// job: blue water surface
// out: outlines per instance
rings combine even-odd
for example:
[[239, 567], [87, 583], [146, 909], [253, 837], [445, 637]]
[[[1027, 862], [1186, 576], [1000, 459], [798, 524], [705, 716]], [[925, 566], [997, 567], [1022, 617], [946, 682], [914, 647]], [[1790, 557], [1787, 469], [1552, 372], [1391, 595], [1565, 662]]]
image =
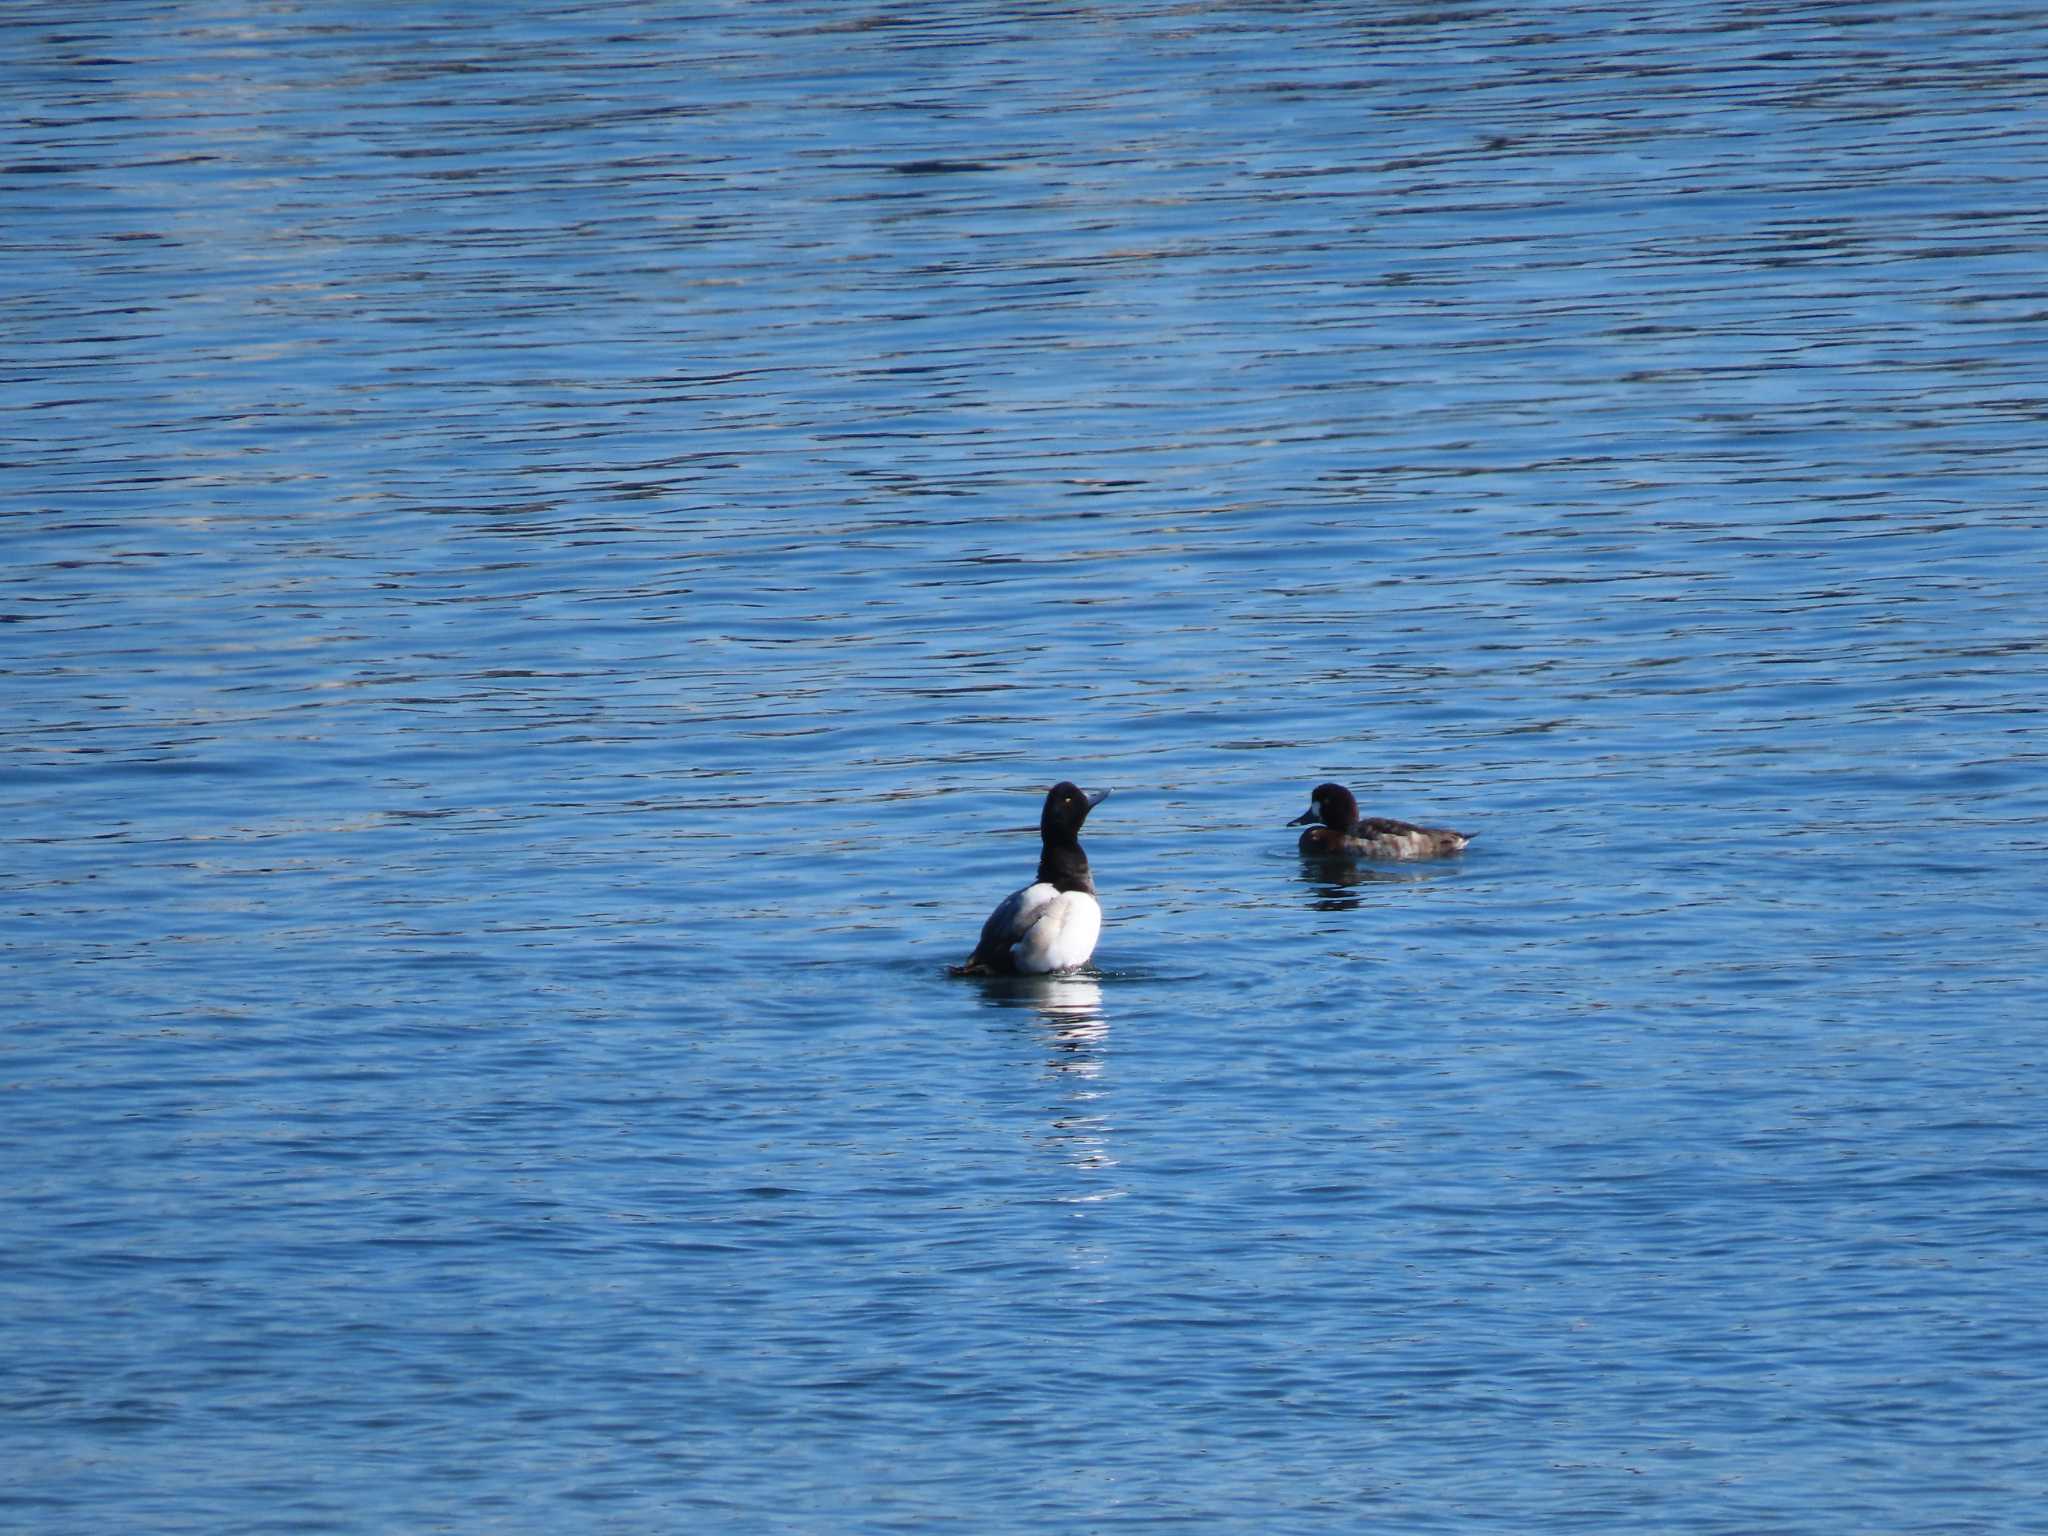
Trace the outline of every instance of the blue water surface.
[[[340, 1531], [2040, 1532], [2048, 1529], [2048, 1132], [2039, 1109], [2048, 1021], [2048, 18], [1999, 1], [1417, 8], [1392, 5], [262, 4], [0, 6], [0, 999], [0, 1528], [41, 1533]], [[952, 978], [990, 906], [1032, 873], [1038, 801], [1056, 778], [1115, 789], [1085, 831], [1108, 919], [1091, 968], [1045, 981]], [[1477, 834], [1445, 864], [1304, 866], [1285, 824], [1333, 777], [1376, 811]]]

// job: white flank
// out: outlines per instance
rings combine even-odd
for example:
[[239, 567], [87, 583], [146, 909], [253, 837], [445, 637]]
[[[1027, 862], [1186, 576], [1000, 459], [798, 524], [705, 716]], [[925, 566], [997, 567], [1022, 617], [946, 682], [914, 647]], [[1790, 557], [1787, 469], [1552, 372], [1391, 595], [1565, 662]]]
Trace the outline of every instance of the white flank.
[[[1060, 892], [1039, 906], [1012, 950], [1014, 962], [1021, 973], [1040, 974], [1072, 969], [1085, 963], [1091, 956], [1101, 929], [1101, 909], [1096, 899], [1083, 891]], [[1031, 887], [1027, 895], [1049, 887]]]

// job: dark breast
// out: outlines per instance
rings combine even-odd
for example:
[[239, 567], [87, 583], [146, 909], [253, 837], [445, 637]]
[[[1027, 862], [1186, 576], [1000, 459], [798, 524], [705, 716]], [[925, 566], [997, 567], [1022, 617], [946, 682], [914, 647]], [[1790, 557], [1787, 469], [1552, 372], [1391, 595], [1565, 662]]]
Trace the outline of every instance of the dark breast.
[[1311, 856], [1333, 856], [1353, 851], [1345, 834], [1323, 824], [1310, 827], [1301, 834], [1298, 846], [1301, 854]]

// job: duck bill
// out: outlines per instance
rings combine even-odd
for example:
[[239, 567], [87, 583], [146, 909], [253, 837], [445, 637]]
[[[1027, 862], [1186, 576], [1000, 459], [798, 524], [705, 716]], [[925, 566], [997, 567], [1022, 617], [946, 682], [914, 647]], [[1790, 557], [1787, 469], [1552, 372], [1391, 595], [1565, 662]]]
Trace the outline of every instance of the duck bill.
[[1109, 788], [1097, 790], [1082, 790], [1090, 811], [1113, 793]]
[[1294, 826], [1315, 823], [1319, 819], [1316, 809], [1312, 807], [1287, 823], [1288, 826]]

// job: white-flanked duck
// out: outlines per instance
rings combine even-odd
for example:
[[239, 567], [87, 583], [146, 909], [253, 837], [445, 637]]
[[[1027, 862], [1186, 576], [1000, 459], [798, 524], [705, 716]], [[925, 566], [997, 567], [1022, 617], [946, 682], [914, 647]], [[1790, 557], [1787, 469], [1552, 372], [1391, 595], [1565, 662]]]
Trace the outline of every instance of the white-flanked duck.
[[1042, 849], [1035, 882], [1005, 898], [988, 917], [972, 956], [955, 971], [960, 974], [1044, 974], [1071, 970], [1086, 963], [1093, 953], [1101, 929], [1101, 911], [1078, 833], [1088, 814], [1110, 791], [1085, 791], [1064, 780], [1047, 792], [1039, 825]]
[[1471, 840], [1471, 835], [1444, 828], [1423, 827], [1395, 819], [1376, 817], [1361, 818], [1353, 793], [1342, 785], [1326, 782], [1313, 789], [1310, 808], [1288, 825], [1313, 824], [1299, 837], [1299, 851], [1303, 856], [1390, 859], [1420, 859], [1444, 857], [1462, 852]]

